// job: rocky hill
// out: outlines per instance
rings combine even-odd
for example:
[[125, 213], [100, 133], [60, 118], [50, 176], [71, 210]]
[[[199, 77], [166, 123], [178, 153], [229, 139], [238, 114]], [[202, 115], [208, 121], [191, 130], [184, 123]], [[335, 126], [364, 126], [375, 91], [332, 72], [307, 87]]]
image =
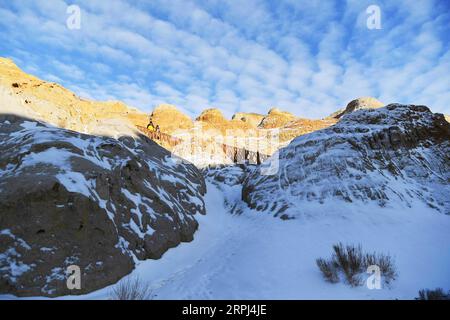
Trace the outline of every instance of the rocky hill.
[[[174, 145], [163, 139], [155, 139], [155, 142], [182, 158], [188, 160], [201, 167], [213, 164], [230, 164], [234, 162], [234, 158], [223, 147], [224, 143], [240, 150], [247, 150], [254, 153], [258, 152], [265, 156], [270, 155], [299, 135], [314, 131], [334, 124], [337, 119], [311, 120], [298, 118], [292, 114], [276, 108], [270, 109], [266, 115], [243, 113], [236, 113], [230, 120], [225, 118], [219, 109], [211, 108], [204, 111], [194, 120], [172, 105], [160, 105], [155, 107], [150, 116], [121, 102], [113, 101], [101, 102], [84, 99], [77, 96], [72, 92], [57, 84], [39, 79], [24, 72], [17, 67], [12, 60], [0, 58], [0, 102], [2, 102], [2, 112], [40, 120], [58, 127], [89, 134], [117, 137], [124, 135], [133, 136], [137, 134], [137, 126], [145, 128], [151, 118], [155, 126], [159, 125], [161, 132], [182, 139], [183, 145]], [[245, 160], [243, 156], [237, 156], [238, 161]]]
[[155, 126], [159, 125], [161, 131], [170, 134], [180, 130], [189, 130], [193, 128], [194, 124], [191, 118], [180, 111], [176, 106], [166, 104], [162, 104], [155, 107], [150, 116], [151, 119]]
[[[39, 295], [52, 296], [88, 292], [116, 282], [131, 271], [139, 260], [158, 258], [169, 248], [176, 246], [182, 241], [191, 241], [198, 224], [194, 216], [205, 213], [203, 196], [206, 191], [203, 178], [194, 165], [174, 162], [169, 152], [143, 136], [113, 138], [88, 135], [60, 128], [41, 122], [17, 116], [2, 114], [0, 121], [0, 293], [12, 293], [20, 296]], [[74, 263], [82, 269], [82, 290], [69, 291], [66, 286], [66, 268]]]
[[[175, 146], [162, 145], [182, 158], [190, 161], [201, 168], [210, 165], [235, 164], [234, 152], [227, 152], [222, 145], [230, 146], [237, 149], [254, 153], [259, 153], [264, 157], [271, 155], [280, 148], [286, 145], [297, 136], [318, 130], [334, 124], [337, 120], [332, 118], [313, 120], [299, 118], [290, 113], [282, 111], [277, 108], [273, 108], [265, 115], [246, 113], [236, 113], [231, 120], [225, 118], [221, 111], [215, 108], [206, 109], [193, 121], [176, 108], [172, 107], [157, 107], [151, 117], [153, 123], [160, 126], [161, 130], [180, 138], [185, 143]], [[245, 157], [241, 155], [236, 158], [238, 162], [245, 161]], [[173, 122], [181, 124], [177, 127], [173, 126]]]
[[333, 113], [333, 114], [329, 117], [338, 119], [345, 115], [358, 110], [365, 109], [372, 109], [379, 108], [384, 106], [384, 104], [378, 100], [372, 97], [360, 97], [362, 98], [355, 99], [348, 103], [346, 107], [337, 111]]
[[146, 125], [148, 121], [148, 116], [142, 112], [128, 106], [121, 102], [115, 101], [101, 102], [84, 99], [77, 96], [72, 92], [58, 84], [44, 81], [24, 72], [16, 66], [12, 60], [0, 58], [0, 102], [2, 102], [2, 113], [9, 113], [40, 120], [59, 127], [85, 133], [113, 136], [124, 134], [131, 134], [135, 129], [136, 124]]
[[259, 168], [255, 169], [244, 182], [242, 197], [250, 207], [284, 217], [293, 217], [308, 213], [312, 214], [326, 210], [328, 204], [335, 206], [339, 203], [355, 203], [375, 204], [382, 207], [400, 205], [411, 207], [418, 201], [446, 214], [450, 214], [450, 203], [448, 197], [448, 185], [450, 181], [450, 125], [441, 114], [434, 114], [425, 106], [391, 104], [383, 108], [359, 110], [346, 115], [335, 125], [315, 132], [298, 137], [271, 158], [277, 161], [278, 169], [274, 175], [262, 175]]
[[[310, 296], [312, 288], [318, 293], [330, 292], [330, 285], [324, 284], [313, 262], [338, 241], [364, 242], [371, 247], [380, 243], [399, 256], [401, 275], [416, 279], [421, 274], [437, 274], [439, 282], [448, 278], [448, 256], [445, 246], [448, 233], [450, 206], [448, 187], [450, 180], [450, 125], [442, 114], [434, 114], [425, 106], [392, 104], [386, 105], [371, 97], [358, 98], [328, 118], [316, 120], [304, 119], [274, 107], [265, 114], [237, 113], [229, 120], [216, 108], [206, 109], [194, 120], [170, 104], [154, 107], [149, 119], [161, 128], [159, 133], [145, 129], [150, 116], [119, 102], [99, 102], [82, 99], [60, 85], [40, 80], [23, 72], [10, 60], [0, 58], [0, 294], [7, 296], [57, 296], [89, 293], [89, 297], [108, 297], [108, 287], [132, 272], [148, 277], [159, 298], [286, 298]], [[81, 290], [68, 290], [66, 283], [69, 265], [79, 265], [82, 275]], [[192, 240], [195, 234], [196, 240], [191, 246], [181, 246], [159, 261], [143, 261], [160, 258], [168, 249]], [[380, 296], [373, 290], [370, 297], [390, 297], [389, 289]], [[290, 222], [260, 215], [262, 211]], [[411, 260], [419, 268], [411, 273]], [[225, 288], [230, 279], [235, 282]], [[343, 287], [335, 286], [340, 294]]]
[[256, 128], [257, 128], [263, 119], [264, 119], [265, 115], [255, 113], [251, 113], [239, 112], [237, 113], [236, 113], [232, 116], [232, 120], [236, 121], [240, 121], [248, 123], [251, 127]]
[[284, 126], [292, 121], [294, 121], [297, 117], [295, 116], [291, 113], [283, 111], [278, 108], [275, 107], [270, 109], [268, 113], [262, 120], [258, 127], [266, 129], [279, 128]]

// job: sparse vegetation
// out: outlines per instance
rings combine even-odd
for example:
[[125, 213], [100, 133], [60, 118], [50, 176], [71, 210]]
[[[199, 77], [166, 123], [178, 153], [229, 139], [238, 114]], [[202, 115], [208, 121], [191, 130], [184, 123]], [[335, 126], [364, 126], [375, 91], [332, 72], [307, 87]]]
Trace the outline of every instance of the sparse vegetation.
[[375, 265], [379, 266], [382, 277], [383, 276], [386, 283], [389, 283], [396, 278], [397, 274], [395, 269], [394, 262], [391, 256], [383, 254], [371, 253], [373, 254], [366, 254], [364, 258], [364, 267], [366, 268], [371, 265]]
[[151, 300], [153, 297], [152, 292], [148, 284], [144, 282], [142, 282], [140, 278], [136, 277], [128, 276], [120, 281], [117, 285], [114, 286], [110, 294], [110, 300]]
[[419, 297], [415, 299], [420, 300], [450, 300], [450, 291], [446, 294], [442, 288], [437, 288], [433, 290], [428, 289], [424, 289], [419, 291]]
[[334, 267], [338, 270], [342, 271], [348, 283], [352, 286], [359, 286], [361, 281], [358, 275], [363, 272], [363, 265], [364, 261], [361, 246], [357, 246], [357, 247], [349, 245], [345, 247], [340, 243], [333, 246], [334, 253], [332, 259], [332, 263]]
[[344, 246], [341, 242], [337, 244], [333, 245], [333, 252], [332, 256], [328, 261], [322, 258], [317, 259], [316, 262], [325, 279], [332, 283], [336, 283], [340, 281], [340, 275], [342, 275], [347, 283], [352, 286], [358, 286], [362, 284], [362, 279], [361, 275], [366, 272], [367, 268], [372, 265], [377, 265], [380, 269], [381, 275], [386, 285], [396, 278], [396, 273], [393, 260], [389, 255], [374, 253], [363, 253], [361, 245], [356, 246], [352, 245], [348, 245]]
[[319, 268], [323, 274], [326, 280], [332, 283], [336, 283], [340, 281], [338, 275], [337, 270], [331, 261], [327, 261], [324, 259], [320, 258], [316, 260], [316, 262]]

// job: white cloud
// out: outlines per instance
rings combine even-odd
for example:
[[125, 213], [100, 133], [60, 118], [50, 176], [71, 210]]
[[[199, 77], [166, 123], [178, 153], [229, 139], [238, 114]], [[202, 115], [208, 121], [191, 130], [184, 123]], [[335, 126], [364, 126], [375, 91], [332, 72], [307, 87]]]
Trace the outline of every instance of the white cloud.
[[55, 59], [52, 63], [53, 65], [59, 72], [63, 78], [68, 78], [78, 80], [82, 80], [85, 78], [85, 74], [83, 70], [82, 70], [78, 67], [74, 65], [68, 64], [66, 64], [60, 61], [56, 60]]
[[175, 103], [195, 117], [204, 108], [211, 106], [220, 107], [228, 116], [237, 111], [267, 112], [268, 108], [275, 105], [304, 117], [323, 117], [343, 106], [350, 100], [359, 96], [372, 95], [386, 102], [404, 102], [428, 104], [436, 111], [450, 113], [448, 104], [449, 68], [450, 61], [448, 35], [442, 32], [449, 17], [437, 9], [437, 2], [425, 0], [414, 4], [408, 1], [380, 1], [383, 30], [369, 30], [365, 28], [366, 8], [371, 1], [301, 1], [287, 0], [269, 4], [263, 1], [250, 0], [245, 2], [212, 0], [207, 2], [182, 0], [129, 3], [122, 0], [109, 1], [78, 1], [82, 11], [82, 29], [75, 32], [65, 27], [65, 1], [19, 1], [0, 9], [0, 25], [5, 29], [0, 36], [0, 49], [19, 58], [28, 69], [35, 68], [38, 74], [55, 80], [59, 79], [78, 93], [98, 99], [119, 99], [147, 111], [160, 102]]

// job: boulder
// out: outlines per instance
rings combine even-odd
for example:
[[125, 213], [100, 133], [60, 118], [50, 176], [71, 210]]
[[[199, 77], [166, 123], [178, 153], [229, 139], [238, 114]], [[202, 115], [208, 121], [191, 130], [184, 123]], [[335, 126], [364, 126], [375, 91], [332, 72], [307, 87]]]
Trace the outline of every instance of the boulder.
[[[194, 215], [206, 213], [202, 196], [206, 192], [203, 177], [193, 165], [172, 160], [169, 152], [143, 136], [132, 137], [124, 136], [117, 139], [87, 135], [51, 126], [45, 123], [11, 115], [0, 115], [0, 293], [9, 293], [19, 296], [56, 296], [70, 294], [83, 294], [112, 284], [132, 271], [136, 262], [140, 260], [160, 258], [164, 252], [182, 242], [191, 241], [198, 225]], [[80, 266], [81, 274], [81, 290], [69, 290], [66, 285], [67, 269], [71, 265]]]

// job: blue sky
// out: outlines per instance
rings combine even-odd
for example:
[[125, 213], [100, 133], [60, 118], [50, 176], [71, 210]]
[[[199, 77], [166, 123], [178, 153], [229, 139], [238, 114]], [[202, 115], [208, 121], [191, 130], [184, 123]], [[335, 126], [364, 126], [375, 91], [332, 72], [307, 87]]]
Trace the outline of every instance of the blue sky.
[[[12, 57], [21, 68], [46, 80], [58, 82], [84, 97], [102, 100], [117, 99], [148, 112], [159, 103], [172, 103], [193, 117], [208, 107], [219, 107], [228, 117], [238, 111], [266, 113], [270, 107], [277, 106], [300, 116], [314, 118], [324, 117], [358, 96], [373, 96], [386, 103], [394, 102], [424, 104], [436, 112], [450, 113], [450, 0], [389, 1], [339, 0], [306, 1], [296, 0], [259, 1], [253, 0], [191, 1], [187, 0], [115, 1], [73, 1], [51, 0], [40, 1], [0, 0], [0, 56]], [[67, 5], [77, 4], [81, 10], [81, 27], [78, 31], [67, 28]], [[381, 8], [381, 29], [368, 29], [366, 8], [373, 3]]]

